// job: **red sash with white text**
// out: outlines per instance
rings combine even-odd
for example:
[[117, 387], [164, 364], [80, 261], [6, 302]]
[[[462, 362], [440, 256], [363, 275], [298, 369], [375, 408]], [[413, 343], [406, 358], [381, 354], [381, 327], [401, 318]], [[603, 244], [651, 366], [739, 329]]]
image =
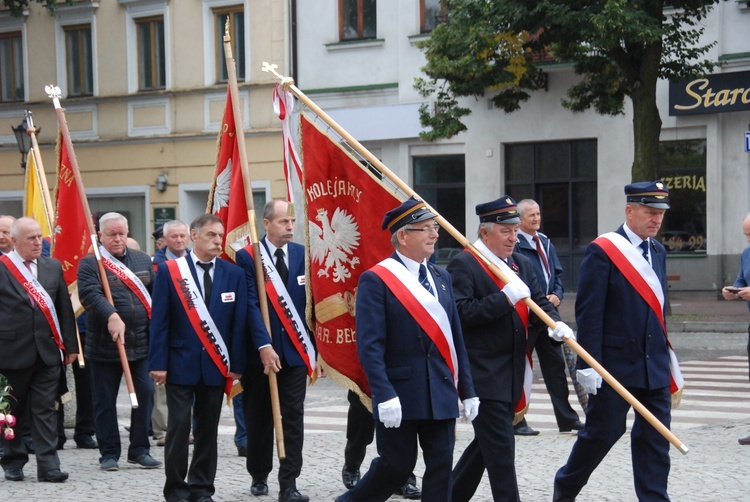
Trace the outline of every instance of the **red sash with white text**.
[[61, 358], [65, 349], [60, 328], [59, 322], [53, 300], [41, 284], [33, 275], [29, 269], [20, 261], [20, 257], [15, 253], [0, 255], [0, 259], [12, 275], [24, 289], [27, 293], [39, 307], [44, 315], [49, 325], [53, 335], [54, 340], [61, 352]]
[[146, 309], [149, 319], [151, 318], [151, 297], [148, 291], [139, 278], [127, 267], [123, 263], [117, 259], [102, 246], [99, 249], [104, 267], [120, 279], [136, 296], [141, 302]]
[[226, 379], [225, 392], [229, 396], [234, 380], [228, 376], [230, 369], [230, 361], [227, 347], [204, 301], [189, 267], [186, 256], [177, 259], [165, 261], [171, 282], [193, 329], [212, 361]]
[[403, 264], [392, 258], [387, 258], [374, 266], [370, 270], [380, 277], [389, 289], [411, 315], [436, 346], [452, 373], [454, 386], [458, 387], [458, 363], [449, 319], [445, 310], [436, 297], [431, 294], [420, 284], [418, 280]]
[[[526, 356], [525, 361], [523, 389], [521, 397], [515, 404], [515, 411], [518, 422], [522, 418], [529, 406], [533, 379], [533, 361], [531, 352], [528, 345], [528, 336], [529, 308], [522, 300], [513, 305], [524, 327], [527, 343], [525, 349]], [[510, 269], [505, 262], [499, 259], [492, 260], [496, 255], [490, 251], [482, 241], [479, 240], [473, 244], [486, 257], [503, 270], [506, 274], [515, 272]], [[488, 276], [497, 286], [501, 291], [505, 285], [486, 265], [481, 259], [468, 249], [464, 250], [470, 253], [477, 261]]]
[[667, 343], [670, 362], [670, 393], [674, 395], [682, 390], [684, 383], [676, 356], [667, 335], [666, 323], [664, 317], [664, 295], [661, 283], [649, 263], [643, 259], [642, 255], [630, 241], [618, 233], [611, 232], [602, 235], [593, 241], [602, 249], [617, 268], [656, 315], [659, 321]]
[[[308, 376], [312, 377], [316, 366], [315, 349], [304, 323], [294, 304], [291, 297], [275, 267], [274, 263], [264, 245], [259, 246], [261, 253], [261, 262], [263, 266], [266, 292], [267, 299], [272, 306], [294, 346], [308, 369]], [[254, 260], [253, 245], [249, 245], [244, 248]]]

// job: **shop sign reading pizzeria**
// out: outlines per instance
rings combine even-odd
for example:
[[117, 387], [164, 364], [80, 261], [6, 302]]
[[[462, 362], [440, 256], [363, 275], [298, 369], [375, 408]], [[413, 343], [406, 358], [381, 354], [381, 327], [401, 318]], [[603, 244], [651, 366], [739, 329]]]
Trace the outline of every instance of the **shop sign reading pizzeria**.
[[693, 79], [685, 79], [669, 84], [669, 115], [674, 116], [719, 113], [737, 111], [750, 110], [750, 71], [744, 71], [709, 75]]

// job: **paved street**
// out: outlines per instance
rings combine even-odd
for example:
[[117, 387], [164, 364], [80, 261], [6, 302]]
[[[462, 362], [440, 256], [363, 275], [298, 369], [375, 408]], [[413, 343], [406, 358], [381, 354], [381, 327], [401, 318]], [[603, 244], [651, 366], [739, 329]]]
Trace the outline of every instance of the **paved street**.
[[[745, 501], [750, 484], [746, 477], [746, 467], [750, 458], [750, 448], [738, 445], [737, 438], [750, 434], [750, 390], [748, 386], [748, 364], [745, 352], [747, 333], [673, 333], [672, 340], [679, 355], [687, 383], [681, 407], [674, 412], [673, 431], [691, 450], [684, 456], [673, 448], [670, 494], [675, 501]], [[27, 480], [19, 483], [0, 480], [0, 501], [54, 501], [123, 500], [156, 501], [162, 499], [163, 470], [141, 470], [121, 459], [119, 472], [101, 472], [98, 468], [98, 451], [75, 449], [73, 441], [60, 453], [63, 469], [70, 472], [70, 481], [60, 485], [36, 482], [35, 461], [31, 460], [25, 469]], [[297, 487], [314, 501], [330, 501], [343, 490], [340, 479], [347, 404], [344, 389], [324, 379], [308, 390], [306, 421], [305, 465]], [[521, 496], [524, 501], [551, 501], [552, 480], [556, 469], [564, 463], [575, 439], [574, 435], [557, 433], [550, 403], [538, 374], [533, 387], [529, 424], [542, 433], [538, 436], [517, 438], [517, 466]], [[635, 501], [630, 460], [629, 440], [626, 434], [610, 453], [579, 497], [581, 501]], [[249, 494], [249, 479], [242, 459], [237, 456], [232, 439], [234, 428], [230, 409], [225, 407], [220, 432], [220, 454], [216, 501], [256, 500]], [[459, 424], [457, 432], [456, 459], [473, 435], [470, 425]], [[258, 498], [259, 502], [276, 500], [278, 492], [274, 469], [269, 479], [271, 496]], [[120, 397], [120, 421], [123, 426], [128, 415], [128, 402], [123, 388]], [[486, 477], [474, 499], [480, 501], [492, 500]], [[163, 449], [154, 446], [152, 452], [156, 458], [163, 459]], [[705, 355], [699, 359], [686, 360], [683, 353]], [[375, 452], [371, 445], [364, 466], [368, 465]], [[580, 407], [571, 391], [572, 406], [580, 412]], [[425, 468], [420, 460], [416, 472], [419, 477]], [[123, 440], [127, 445], [127, 438], [123, 429]]]

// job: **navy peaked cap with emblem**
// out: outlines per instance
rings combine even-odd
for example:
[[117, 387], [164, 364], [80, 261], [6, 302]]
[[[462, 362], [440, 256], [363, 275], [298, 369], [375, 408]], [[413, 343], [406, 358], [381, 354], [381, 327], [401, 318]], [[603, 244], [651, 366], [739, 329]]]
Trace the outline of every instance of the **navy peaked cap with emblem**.
[[418, 200], [412, 197], [403, 202], [402, 204], [386, 213], [381, 226], [382, 230], [389, 229], [392, 235], [400, 228], [408, 224], [420, 222], [429, 219], [435, 218], [437, 215], [431, 212], [423, 201]]
[[163, 237], [163, 229], [164, 225], [160, 225], [153, 233], [152, 231], [152, 236], [157, 240]]
[[639, 203], [657, 209], [670, 209], [668, 194], [669, 196], [669, 191], [665, 184], [660, 180], [648, 181], [633, 183], [625, 186], [624, 191], [628, 203]]
[[490, 202], [479, 204], [476, 207], [476, 213], [482, 223], [489, 222], [509, 224], [514, 223], [520, 223], [520, 218], [517, 209], [516, 201], [507, 194], [495, 200]]

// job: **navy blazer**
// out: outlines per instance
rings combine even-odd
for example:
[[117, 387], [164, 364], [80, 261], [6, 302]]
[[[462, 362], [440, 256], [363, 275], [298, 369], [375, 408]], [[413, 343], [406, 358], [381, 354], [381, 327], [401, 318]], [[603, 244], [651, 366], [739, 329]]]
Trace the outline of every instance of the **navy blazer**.
[[[469, 252], [462, 252], [454, 256], [447, 268], [453, 278], [456, 299], [476, 389], [480, 398], [511, 403], [517, 402], [522, 396], [527, 346], [527, 336], [521, 319], [506, 295]], [[513, 253], [509, 260], [509, 265], [518, 268], [518, 275], [530, 289], [531, 299], [556, 321], [560, 319], [556, 310], [548, 300], [537, 282], [529, 259], [518, 253]], [[529, 322], [535, 329], [545, 326], [536, 315], [530, 312]]]
[[[380, 277], [370, 269], [360, 276], [356, 301], [356, 320], [357, 346], [360, 362], [368, 378], [372, 394], [374, 417], [378, 419], [378, 404], [399, 396], [404, 420], [442, 420], [459, 417], [457, 394], [462, 400], [476, 396], [463, 339], [450, 276], [445, 270], [432, 264], [428, 264], [437, 290], [439, 300], [446, 312], [450, 322], [458, 363], [458, 391], [454, 385], [450, 369], [434, 344], [412, 316], [390, 290]], [[391, 257], [402, 263], [395, 252]]]
[[547, 284], [542, 262], [538, 252], [535, 246], [528, 242], [525, 236], [519, 235], [515, 247], [515, 251], [520, 253], [529, 258], [538, 282], [542, 290], [545, 291], [545, 284], [547, 285], [545, 295], [554, 294], [562, 301], [564, 291], [561, 277], [563, 270], [554, 246], [546, 235], [537, 232], [542, 247], [546, 254], [550, 271], [550, 279], [548, 284]]
[[[575, 306], [578, 342], [620, 382], [627, 387], [654, 389], [666, 387], [670, 382], [669, 359], [666, 337], [655, 314], [597, 244], [592, 243], [587, 247], [579, 273], [579, 284]], [[650, 254], [652, 266], [660, 282], [666, 299], [666, 252], [664, 247], [654, 239], [649, 239], [651, 246]], [[587, 364], [580, 357], [577, 364], [579, 368], [587, 368]], [[622, 226], [616, 232], [628, 239]]]
[[[242, 249], [235, 254], [236, 264], [244, 269], [250, 293], [250, 301], [249, 318], [251, 341], [248, 345], [248, 363], [258, 366], [263, 366], [257, 350], [264, 345], [271, 344], [282, 361], [282, 365], [286, 364], [293, 367], [306, 365], [304, 361], [293, 344], [272, 305], [268, 302], [269, 318], [272, 336], [269, 336], [262, 319], [258, 305], [255, 266], [253, 259], [246, 250]], [[305, 251], [304, 246], [291, 242], [287, 246], [288, 253], [289, 273], [286, 287], [294, 305], [301, 318], [305, 322], [306, 293], [305, 286]], [[266, 247], [267, 252], [266, 237], [259, 243]], [[310, 336], [311, 340], [314, 345], [314, 337]]]
[[[206, 351], [188, 318], [179, 296], [172, 283], [166, 262], [159, 264], [153, 289], [152, 314], [150, 329], [150, 347], [148, 365], [150, 371], [167, 371], [167, 383], [194, 387], [202, 380], [206, 385], [224, 386], [225, 379]], [[209, 311], [223, 339], [229, 353], [230, 371], [242, 374], [245, 368], [246, 344], [246, 317], [248, 290], [244, 273], [238, 266], [217, 258], [215, 265], [212, 290], [208, 305]], [[190, 252], [186, 258], [191, 273], [202, 294], [202, 283], [198, 278]], [[234, 293], [234, 301], [224, 301], [222, 293]]]

